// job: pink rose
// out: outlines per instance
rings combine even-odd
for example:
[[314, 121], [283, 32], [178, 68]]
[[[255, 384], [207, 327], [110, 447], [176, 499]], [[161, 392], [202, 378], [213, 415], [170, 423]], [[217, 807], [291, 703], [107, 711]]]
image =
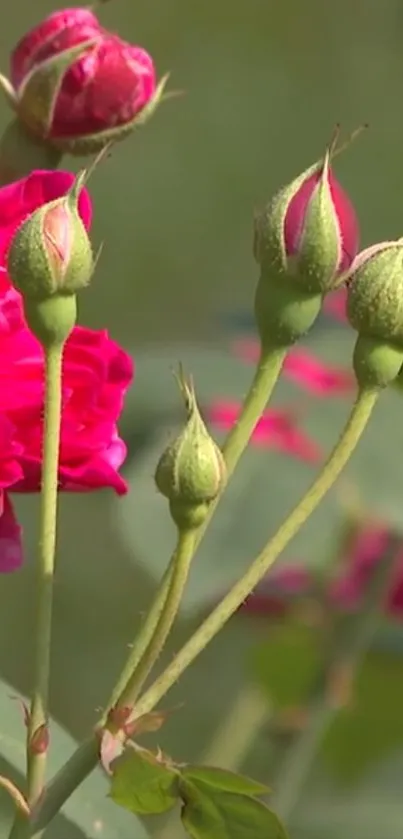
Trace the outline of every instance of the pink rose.
[[[153, 96], [156, 86], [155, 70], [152, 59], [142, 47], [129, 44], [103, 28], [94, 14], [87, 8], [69, 8], [54, 12], [23, 37], [13, 50], [11, 57], [11, 80], [16, 90], [17, 100], [22, 103], [18, 113], [30, 130], [44, 138], [48, 137], [52, 140], [82, 138], [95, 135], [131, 123]], [[48, 101], [44, 102], [39, 117], [35, 96], [25, 96], [24, 87], [29, 76], [31, 80], [45, 72], [49, 60], [59, 56], [88, 41], [92, 41], [80, 56], [72, 57], [64, 72], [61, 82], [48, 90]]]
[[[35, 172], [28, 177], [0, 190], [0, 526], [0, 571], [14, 570], [22, 561], [19, 526], [15, 521], [7, 491], [24, 492], [38, 492], [40, 488], [44, 378], [43, 352], [41, 346], [25, 325], [21, 296], [10, 284], [4, 265], [8, 248], [17, 227], [38, 206], [66, 193], [73, 181], [73, 175], [65, 172]], [[118, 471], [125, 457], [126, 447], [118, 434], [117, 423], [123, 404], [124, 396], [133, 376], [132, 360], [106, 333], [76, 326], [66, 344], [63, 362], [63, 410], [59, 472], [60, 490], [80, 492], [110, 487], [120, 494], [126, 492], [127, 486]], [[80, 198], [79, 209], [84, 224], [89, 227], [91, 215], [91, 206], [88, 194], [84, 189]]]

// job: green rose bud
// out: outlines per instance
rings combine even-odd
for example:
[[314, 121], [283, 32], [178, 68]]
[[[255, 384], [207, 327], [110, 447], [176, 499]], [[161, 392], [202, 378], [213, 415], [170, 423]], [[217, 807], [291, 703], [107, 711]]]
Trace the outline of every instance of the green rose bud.
[[358, 255], [351, 267], [348, 280], [347, 312], [350, 323], [359, 333], [354, 355], [354, 366], [358, 382], [362, 386], [385, 387], [397, 378], [403, 362], [403, 239], [380, 243], [368, 248]]
[[78, 200], [84, 175], [80, 175], [69, 193], [38, 208], [21, 225], [13, 239], [8, 256], [8, 271], [12, 282], [25, 298], [34, 301], [41, 301], [57, 295], [71, 295], [88, 285], [92, 275], [94, 266], [92, 250], [87, 232], [78, 210]]
[[206, 518], [210, 504], [219, 494], [225, 482], [225, 463], [220, 449], [211, 437], [200, 415], [192, 382], [186, 381], [180, 370], [179, 382], [187, 414], [187, 422], [181, 433], [167, 448], [159, 460], [155, 474], [155, 480], [158, 490], [169, 500], [172, 517], [179, 528], [184, 529], [199, 527]]

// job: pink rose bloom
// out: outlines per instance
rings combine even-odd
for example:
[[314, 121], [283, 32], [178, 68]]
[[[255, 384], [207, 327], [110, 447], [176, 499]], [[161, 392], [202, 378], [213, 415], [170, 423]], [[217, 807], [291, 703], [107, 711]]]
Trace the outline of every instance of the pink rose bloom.
[[[63, 172], [35, 172], [26, 178], [0, 190], [0, 572], [14, 570], [22, 561], [19, 527], [14, 518], [8, 492], [39, 492], [41, 476], [41, 444], [44, 388], [44, 365], [42, 347], [25, 325], [21, 296], [10, 284], [5, 267], [7, 250], [17, 226], [37, 207], [66, 193], [73, 181], [73, 175]], [[63, 361], [63, 410], [59, 472], [60, 490], [82, 492], [110, 487], [120, 494], [128, 490], [118, 471], [125, 457], [126, 447], [118, 435], [117, 422], [123, 406], [124, 395], [133, 377], [132, 359], [109, 337], [107, 332], [75, 327], [66, 344]], [[80, 195], [79, 211], [87, 230], [92, 216], [89, 195], [84, 189]]]
[[[35, 134], [55, 140], [66, 138], [81, 138], [94, 135], [131, 123], [155, 94], [156, 82], [154, 65], [151, 57], [142, 47], [129, 44], [103, 28], [94, 14], [87, 8], [68, 8], [56, 11], [23, 36], [11, 54], [11, 80], [16, 90], [17, 101], [23, 96], [23, 103], [19, 110], [20, 117]], [[42, 74], [50, 60], [63, 54], [85, 42], [91, 42], [80, 55], [71, 59], [62, 76], [48, 92], [48, 101], [44, 102], [39, 116], [35, 96], [24, 98], [24, 87], [28, 78], [35, 79], [35, 74]]]

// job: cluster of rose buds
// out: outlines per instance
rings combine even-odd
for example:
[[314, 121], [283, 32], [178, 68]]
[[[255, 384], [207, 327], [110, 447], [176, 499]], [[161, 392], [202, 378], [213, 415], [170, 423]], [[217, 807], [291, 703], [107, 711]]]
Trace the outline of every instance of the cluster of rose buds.
[[350, 200], [335, 178], [331, 168], [331, 156], [334, 150], [331, 146], [323, 161], [316, 163], [279, 192], [255, 220], [254, 254], [261, 271], [255, 302], [256, 318], [262, 346], [289, 346], [296, 341], [310, 328], [323, 306], [325, 296], [345, 282], [347, 289], [347, 313], [350, 323], [358, 333], [354, 356], [354, 370], [359, 386], [365, 388], [382, 388], [396, 380], [403, 366], [403, 239], [381, 243], [368, 248], [357, 255], [359, 238], [357, 218]]

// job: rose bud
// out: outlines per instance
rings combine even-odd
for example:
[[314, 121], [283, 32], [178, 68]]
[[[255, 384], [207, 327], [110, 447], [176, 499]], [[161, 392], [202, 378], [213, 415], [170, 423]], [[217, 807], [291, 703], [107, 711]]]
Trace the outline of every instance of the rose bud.
[[200, 526], [206, 518], [210, 503], [217, 497], [224, 485], [226, 472], [224, 459], [220, 449], [211, 437], [200, 415], [193, 386], [186, 381], [181, 370], [179, 377], [179, 382], [187, 413], [187, 422], [179, 436], [168, 446], [158, 462], [155, 474], [155, 482], [158, 489], [169, 500], [172, 517], [179, 529], [192, 529]]
[[157, 89], [153, 60], [143, 48], [129, 44], [103, 28], [94, 14], [86, 8], [72, 8], [55, 12], [23, 37], [11, 54], [11, 82], [15, 89], [15, 108], [20, 119], [30, 133], [61, 150], [76, 154], [92, 153], [101, 149], [108, 143], [123, 138], [138, 122], [142, 122], [158, 104], [166, 78]]
[[29, 327], [42, 343], [55, 340], [63, 333], [69, 334], [74, 325], [76, 317], [76, 307], [75, 294], [90, 283], [94, 265], [92, 249], [86, 228], [80, 216], [78, 204], [84, 176], [82, 173], [67, 194], [41, 206], [30, 215], [18, 229], [12, 241], [8, 252], [7, 267], [11, 281], [23, 296], [25, 314]]
[[256, 259], [261, 266], [263, 274], [285, 275], [302, 290], [311, 293], [329, 291], [337, 277], [348, 269], [358, 250], [358, 225], [355, 212], [350, 200], [334, 176], [330, 166], [330, 150], [322, 161], [313, 165], [277, 194], [262, 213], [256, 219], [254, 251]]
[[351, 267], [348, 278], [347, 314], [351, 325], [359, 332], [354, 357], [354, 366], [357, 379], [361, 386], [384, 387], [396, 379], [403, 362], [403, 239], [376, 244], [366, 249], [359, 254]]

